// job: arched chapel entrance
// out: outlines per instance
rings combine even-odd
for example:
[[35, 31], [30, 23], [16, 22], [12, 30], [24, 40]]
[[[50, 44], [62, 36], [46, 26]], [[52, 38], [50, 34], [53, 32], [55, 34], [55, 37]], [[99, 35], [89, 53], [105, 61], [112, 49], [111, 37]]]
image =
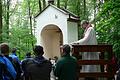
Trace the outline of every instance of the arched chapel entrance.
[[46, 26], [42, 29], [41, 34], [41, 41], [44, 48], [44, 53], [45, 51], [44, 56], [47, 58], [54, 58], [52, 57], [56, 56], [60, 57], [60, 45], [64, 44], [63, 43], [63, 35], [61, 30], [58, 26], [51, 24]]

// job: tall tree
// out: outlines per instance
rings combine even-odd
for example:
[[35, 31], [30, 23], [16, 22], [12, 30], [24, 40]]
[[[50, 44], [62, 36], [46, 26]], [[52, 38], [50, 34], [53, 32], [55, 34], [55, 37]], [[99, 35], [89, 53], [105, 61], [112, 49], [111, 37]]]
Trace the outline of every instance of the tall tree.
[[42, 11], [41, 0], [39, 0], [39, 12], [41, 12]]
[[[31, 36], [33, 36], [32, 27], [32, 16], [31, 11], [30, 0], [28, 0], [28, 12], [29, 18], [30, 28], [30, 32]], [[33, 48], [34, 45], [32, 40], [32, 44], [31, 42]]]
[[46, 2], [47, 1], [43, 0], [43, 10], [46, 6]]
[[61, 8], [60, 7], [60, 0], [57, 0], [57, 7]]
[[0, 12], [1, 10], [0, 15], [0, 42], [2, 42], [2, 1], [0, 0]]
[[94, 26], [96, 26], [96, 18], [95, 20], [96, 14], [96, 0], [94, 0]]
[[9, 19], [10, 15], [9, 17], [9, 12], [10, 0], [7, 0], [7, 6], [6, 19], [6, 32], [8, 36], [7, 35], [7, 40], [9, 37]]
[[84, 0], [84, 18], [86, 15], [86, 0]]
[[2, 6], [3, 10], [2, 14], [3, 16], [3, 21], [2, 34], [2, 38], [4, 42], [9, 42], [9, 28], [10, 22], [9, 24], [10, 15], [8, 14], [12, 13], [10, 11], [10, 1], [12, 0], [6, 0], [2, 1], [3, 3], [3, 8]]
[[120, 39], [119, 41], [120, 37], [120, 26], [119, 28], [120, 24], [119, 25], [120, 21], [120, 15], [119, 17], [120, 13], [120, 4], [117, 3], [120, 3], [120, 0], [106, 0], [101, 9], [101, 10], [97, 16], [97, 24], [96, 28], [98, 35], [98, 41], [101, 42], [105, 42], [109, 44], [112, 44], [113, 46], [114, 53], [120, 58], [120, 53], [119, 55], [120, 51], [120, 47], [119, 49], [120, 45]]
[[65, 3], [64, 8], [67, 9], [68, 4], [68, 0], [65, 0]]

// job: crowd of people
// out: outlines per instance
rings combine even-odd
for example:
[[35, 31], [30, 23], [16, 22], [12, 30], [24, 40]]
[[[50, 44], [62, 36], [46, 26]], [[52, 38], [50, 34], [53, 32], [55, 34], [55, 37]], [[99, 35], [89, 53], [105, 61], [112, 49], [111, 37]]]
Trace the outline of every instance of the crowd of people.
[[51, 60], [52, 59], [48, 60], [44, 57], [43, 58], [44, 51], [43, 47], [39, 45], [34, 46], [33, 52], [34, 52], [35, 57], [31, 57], [31, 53], [29, 51], [26, 55], [25, 60], [24, 58], [21, 62], [17, 56], [16, 51], [18, 49], [14, 48], [12, 50], [10, 55], [10, 49], [8, 44], [6, 43], [1, 43], [0, 46], [0, 52], [1, 50], [0, 57], [0, 80], [51, 80], [51, 74], [50, 74], [53, 69], [53, 75], [55, 76], [54, 80], [76, 80], [77, 76], [77, 61], [74, 57], [70, 56], [70, 53], [71, 49], [69, 45], [63, 45], [61, 55], [62, 55], [59, 61], [57, 56], [54, 57], [54, 65]]

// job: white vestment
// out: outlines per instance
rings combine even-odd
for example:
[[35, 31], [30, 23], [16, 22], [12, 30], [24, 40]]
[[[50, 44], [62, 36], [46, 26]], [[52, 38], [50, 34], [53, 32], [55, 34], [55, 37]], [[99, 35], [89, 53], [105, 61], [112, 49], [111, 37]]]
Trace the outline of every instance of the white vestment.
[[[84, 36], [84, 37], [75, 43], [79, 43], [81, 45], [97, 45], [97, 41], [95, 31], [93, 27], [89, 27], [86, 31], [85, 29]], [[85, 60], [98, 60], [99, 58], [99, 53], [97, 52], [86, 52], [82, 53], [82, 59]], [[100, 70], [100, 66], [96, 65], [82, 65], [82, 69], [81, 72], [99, 72]]]

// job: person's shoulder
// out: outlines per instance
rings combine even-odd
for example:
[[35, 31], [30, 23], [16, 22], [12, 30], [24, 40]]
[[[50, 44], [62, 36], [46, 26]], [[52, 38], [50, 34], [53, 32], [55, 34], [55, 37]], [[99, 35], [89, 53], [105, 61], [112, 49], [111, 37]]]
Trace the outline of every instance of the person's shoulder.
[[12, 54], [10, 54], [9, 57], [15, 58], [19, 58], [18, 57]]
[[29, 60], [30, 59], [26, 58], [21, 61], [21, 62], [25, 62]]
[[0, 62], [4, 64], [5, 64], [5, 61], [6, 57], [2, 56], [0, 56]]
[[95, 32], [94, 28], [92, 27], [90, 27], [86, 30], [89, 32]]
[[73, 56], [70, 56], [75, 60], [77, 60], [77, 58]]
[[94, 30], [94, 27], [89, 27], [88, 30]]
[[26, 58], [28, 59], [23, 59], [21, 63], [24, 64], [32, 63], [34, 61], [33, 58]]
[[57, 63], [61, 63], [65, 62], [67, 58], [66, 57], [62, 57], [58, 59]]
[[71, 56], [71, 58], [73, 61], [77, 61], [77, 58], [73, 56]]

